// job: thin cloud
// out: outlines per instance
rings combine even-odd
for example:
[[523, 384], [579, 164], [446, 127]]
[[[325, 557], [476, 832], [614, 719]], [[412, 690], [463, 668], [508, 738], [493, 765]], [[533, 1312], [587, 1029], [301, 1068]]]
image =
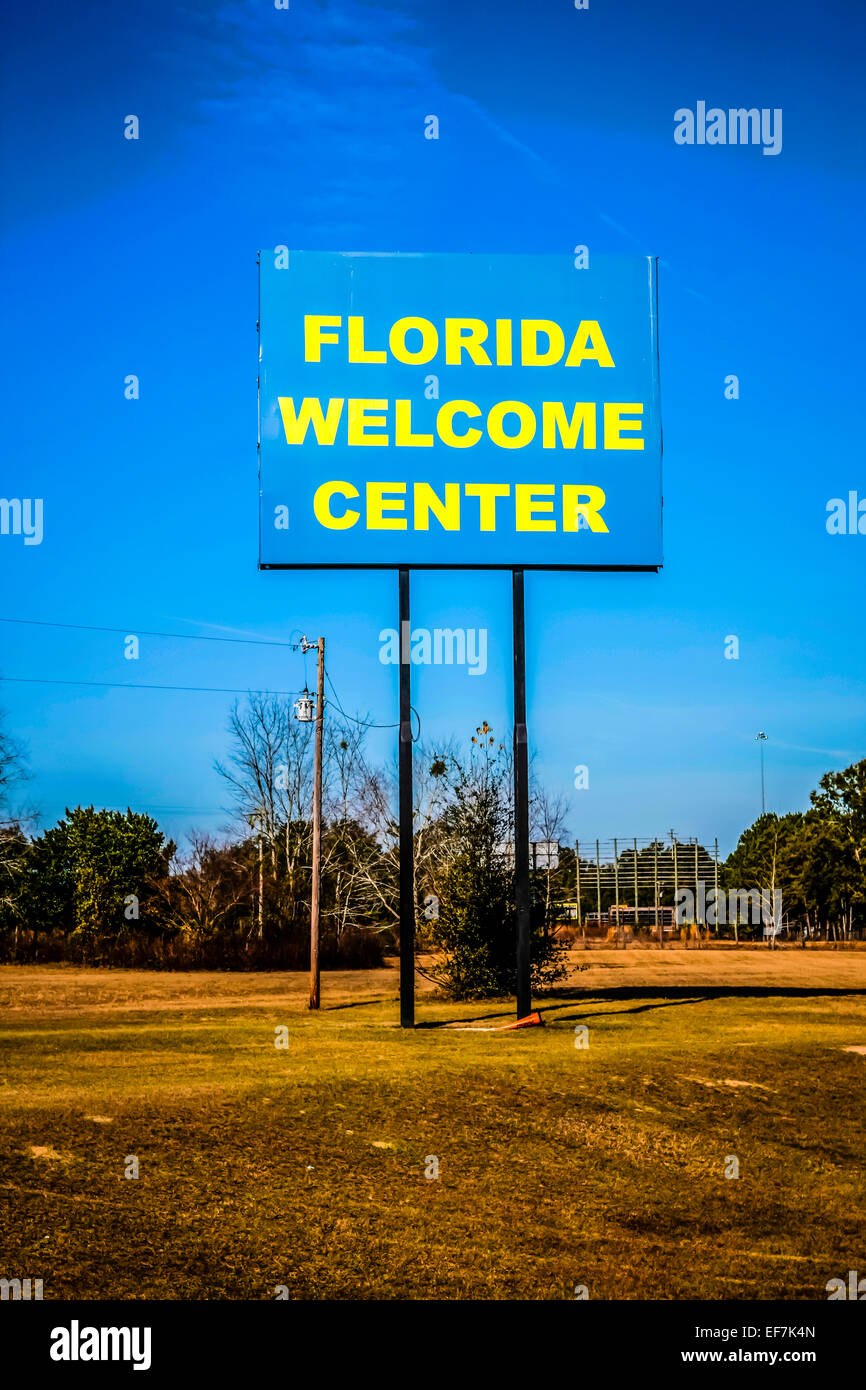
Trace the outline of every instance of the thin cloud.
[[768, 745], [788, 750], [814, 754], [834, 758], [847, 758], [856, 759], [862, 756], [862, 750], [858, 752], [850, 749], [831, 749], [791, 744], [776, 739], [768, 740]]

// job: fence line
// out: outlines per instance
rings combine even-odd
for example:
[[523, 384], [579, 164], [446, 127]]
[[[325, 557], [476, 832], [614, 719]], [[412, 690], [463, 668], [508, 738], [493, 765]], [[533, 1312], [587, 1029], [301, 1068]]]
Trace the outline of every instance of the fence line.
[[[636, 930], [643, 921], [659, 930], [673, 930], [675, 909], [661, 903], [667, 889], [671, 889], [675, 900], [682, 886], [693, 890], [696, 904], [703, 900], [700, 884], [714, 888], [718, 899], [719, 879], [718, 837], [714, 838], [712, 855], [695, 836], [682, 841], [672, 832], [669, 838], [637, 837], [575, 842], [576, 903], [561, 905], [566, 909], [576, 909], [578, 926], [615, 923], [618, 927], [633, 924]], [[595, 890], [596, 913], [584, 913], [582, 904], [584, 885]], [[608, 896], [611, 886], [614, 895], [606, 913], [602, 912], [602, 898]]]

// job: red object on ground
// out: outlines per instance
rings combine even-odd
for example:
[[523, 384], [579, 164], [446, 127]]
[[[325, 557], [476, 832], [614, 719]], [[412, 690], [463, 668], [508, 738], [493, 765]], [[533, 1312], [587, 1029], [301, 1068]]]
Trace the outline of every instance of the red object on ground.
[[535, 1011], [529, 1015], [501, 1027], [500, 1031], [504, 1031], [518, 1029], [533, 1026], [543, 1025], [543, 1021], [539, 1012]]

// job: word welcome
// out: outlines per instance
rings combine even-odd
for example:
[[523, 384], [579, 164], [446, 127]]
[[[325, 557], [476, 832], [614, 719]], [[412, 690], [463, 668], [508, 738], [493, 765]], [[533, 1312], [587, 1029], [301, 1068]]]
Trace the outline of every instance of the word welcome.
[[[287, 445], [302, 446], [311, 428], [318, 446], [378, 447], [433, 448], [434, 432], [418, 432], [413, 426], [413, 404], [410, 399], [362, 398], [330, 398], [324, 408], [320, 397], [303, 397], [298, 408], [293, 397], [278, 398]], [[449, 448], [472, 448], [485, 436], [500, 449], [524, 449], [537, 438], [539, 421], [535, 410], [524, 401], [506, 400], [493, 404], [484, 418], [483, 429], [466, 422], [482, 418], [482, 408], [468, 399], [444, 401], [435, 414], [435, 436]], [[579, 440], [586, 451], [598, 448], [597, 405], [595, 401], [571, 403], [569, 416], [564, 402], [542, 402], [541, 413], [541, 448], [577, 449]], [[642, 430], [643, 406], [640, 402], [603, 402], [603, 450], [643, 450]]]

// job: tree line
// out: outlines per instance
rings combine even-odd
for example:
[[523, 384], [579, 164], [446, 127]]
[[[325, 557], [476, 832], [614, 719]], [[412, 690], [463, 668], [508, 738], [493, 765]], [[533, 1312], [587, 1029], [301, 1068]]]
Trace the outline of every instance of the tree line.
[[[193, 831], [183, 848], [166, 838], [152, 815], [76, 806], [54, 826], [37, 834], [19, 801], [28, 774], [22, 751], [0, 724], [0, 959], [182, 968], [304, 968], [308, 965], [311, 879], [312, 725], [294, 720], [288, 701], [254, 694], [230, 712], [226, 757], [216, 765], [226, 791], [227, 829], [219, 836]], [[415, 750], [415, 831], [416, 931], [422, 969], [454, 996], [471, 997], [514, 991], [514, 887], [509, 846], [513, 836], [511, 748], [484, 721], [466, 741]], [[339, 716], [331, 706], [325, 723], [322, 864], [322, 965], [378, 966], [395, 943], [399, 912], [399, 866], [395, 776], [369, 760], [366, 723]], [[721, 867], [721, 885], [782, 891], [786, 918], [811, 937], [838, 940], [862, 933], [866, 919], [866, 766], [866, 760], [823, 777], [806, 812], [759, 816]], [[563, 843], [557, 866], [549, 864], [532, 874], [532, 963], [535, 989], [563, 974], [563, 923], [574, 915], [578, 873], [574, 851], [567, 846], [567, 805], [535, 785], [532, 802], [533, 838]], [[596, 892], [581, 861], [580, 903], [584, 913], [596, 909]], [[618, 866], [624, 885], [634, 868], [634, 851], [626, 846]], [[705, 849], [699, 846], [699, 865], [713, 865]], [[608, 874], [604, 907], [614, 900]]]

